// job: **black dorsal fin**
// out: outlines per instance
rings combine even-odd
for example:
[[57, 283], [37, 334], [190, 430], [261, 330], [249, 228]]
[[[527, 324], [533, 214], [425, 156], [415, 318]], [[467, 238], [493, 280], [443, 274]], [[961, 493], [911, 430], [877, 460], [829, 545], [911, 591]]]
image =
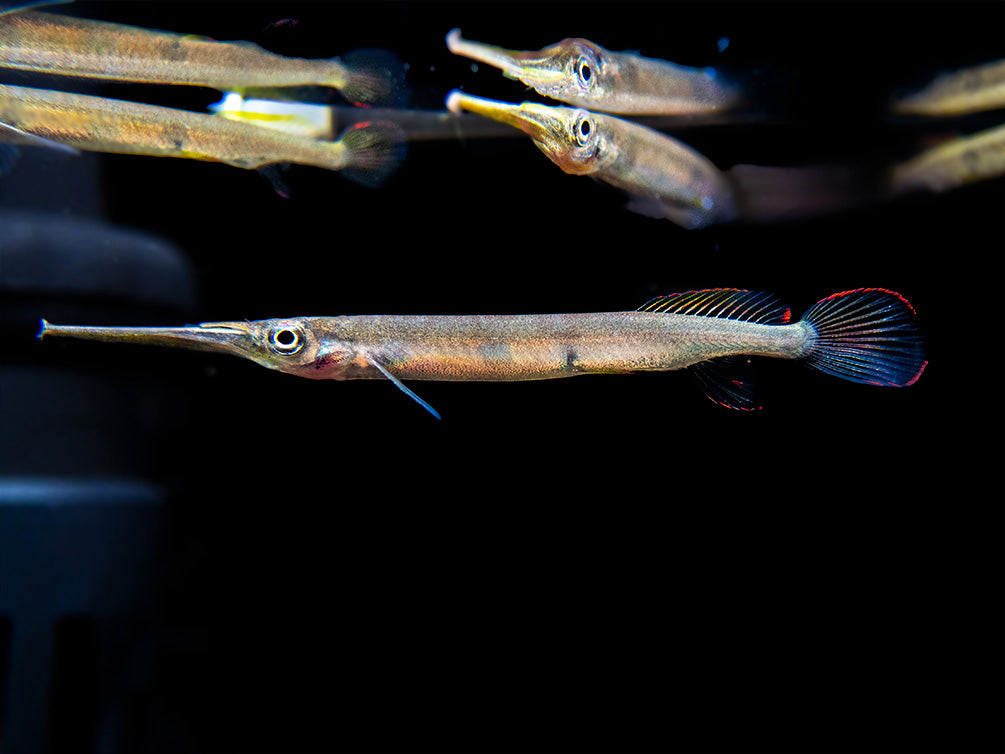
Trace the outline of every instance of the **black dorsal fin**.
[[791, 320], [791, 309], [772, 295], [764, 292], [727, 288], [718, 288], [683, 292], [656, 297], [637, 309], [643, 311], [732, 319], [762, 324], [788, 324]]

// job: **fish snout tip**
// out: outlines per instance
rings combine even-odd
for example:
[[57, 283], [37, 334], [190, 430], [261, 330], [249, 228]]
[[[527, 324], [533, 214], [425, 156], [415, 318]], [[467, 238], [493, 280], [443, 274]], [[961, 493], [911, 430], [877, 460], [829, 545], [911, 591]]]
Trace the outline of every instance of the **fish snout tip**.
[[448, 32], [445, 39], [446, 41], [446, 45], [449, 51], [456, 54], [458, 45], [463, 41], [460, 29], [455, 27]]
[[454, 89], [448, 93], [445, 104], [447, 110], [456, 115], [460, 115], [463, 109], [461, 105], [464, 95], [460, 90]]
[[49, 322], [44, 318], [40, 318], [40, 328], [36, 336], [40, 341], [46, 333], [50, 326]]

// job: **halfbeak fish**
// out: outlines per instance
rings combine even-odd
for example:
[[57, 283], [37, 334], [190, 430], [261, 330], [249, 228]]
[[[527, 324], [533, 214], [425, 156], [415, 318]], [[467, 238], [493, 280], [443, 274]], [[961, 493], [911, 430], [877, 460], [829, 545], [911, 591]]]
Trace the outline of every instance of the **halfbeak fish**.
[[938, 117], [948, 117], [992, 110], [1005, 107], [1005, 59], [940, 75], [921, 90], [895, 100], [891, 106], [894, 113]]
[[378, 184], [396, 168], [403, 156], [403, 138], [398, 128], [389, 124], [360, 123], [346, 130], [337, 141], [325, 141], [212, 115], [113, 99], [49, 90], [0, 85], [0, 140], [37, 145], [40, 140], [80, 150], [171, 157], [221, 162], [246, 169], [258, 168], [275, 163], [297, 163], [339, 171], [348, 177], [368, 185]]
[[835, 294], [816, 303], [798, 322], [792, 323], [790, 309], [768, 294], [734, 289], [713, 289], [660, 296], [632, 312], [526, 315], [376, 315], [272, 319], [248, 322], [221, 322], [173, 328], [62, 326], [42, 320], [39, 338], [56, 336], [170, 346], [237, 355], [272, 369], [312, 379], [387, 379], [438, 418], [439, 414], [404, 384], [403, 380], [470, 381], [519, 381], [641, 371], [695, 370], [710, 398], [727, 407], [745, 410], [757, 408], [750, 382], [734, 373], [751, 355], [801, 360], [814, 369], [855, 382], [886, 386], [905, 386], [917, 381], [927, 364], [913, 306], [899, 294], [883, 289], [859, 289]]
[[728, 176], [698, 152], [667, 135], [630, 121], [577, 108], [555, 107], [529, 102], [513, 104], [476, 97], [454, 90], [448, 96], [447, 109], [453, 112], [465, 110], [511, 125], [526, 133], [547, 156], [567, 174], [594, 176], [627, 192], [633, 197], [628, 208], [649, 216], [664, 217], [686, 228], [697, 228], [730, 221], [737, 218], [735, 191]]
[[458, 28], [446, 35], [447, 48], [453, 53], [499, 68], [506, 77], [521, 81], [544, 96], [572, 105], [609, 113], [640, 115], [708, 114], [729, 110], [741, 103], [741, 90], [726, 81], [713, 68], [691, 68], [626, 52], [611, 52], [585, 39], [567, 39], [536, 52], [511, 50], [463, 39]]
[[399, 99], [403, 85], [401, 62], [385, 51], [360, 51], [344, 58], [318, 59], [291, 58], [271, 53], [250, 42], [218, 42], [210, 39], [14, 8], [0, 13], [0, 66], [59, 75], [141, 82], [203, 86], [224, 91], [313, 85], [337, 88], [351, 102], [374, 104], [393, 104]]
[[974, 182], [999, 177], [1005, 174], [1005, 124], [973, 134], [950, 139], [894, 166], [890, 172], [890, 190], [896, 195], [916, 190], [926, 189], [935, 192], [943, 192]]

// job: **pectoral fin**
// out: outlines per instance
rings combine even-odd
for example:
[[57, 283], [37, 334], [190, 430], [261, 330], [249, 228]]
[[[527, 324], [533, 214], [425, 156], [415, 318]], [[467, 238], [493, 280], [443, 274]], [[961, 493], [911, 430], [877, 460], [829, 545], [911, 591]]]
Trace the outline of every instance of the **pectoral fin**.
[[13, 141], [27, 145], [44, 147], [56, 150], [66, 154], [79, 155], [80, 151], [75, 148], [65, 144], [32, 134], [7, 123], [0, 121], [0, 140], [5, 140], [4, 136]]
[[377, 361], [369, 355], [363, 354], [367, 361], [379, 371], [403, 392], [414, 400], [432, 414], [436, 419], [442, 419], [439, 413], [429, 404], [421, 398], [404, 384]]
[[0, 16], [11, 14], [49, 5], [64, 4], [73, 0], [28, 0], [30, 1], [15, 3], [0, 3]]

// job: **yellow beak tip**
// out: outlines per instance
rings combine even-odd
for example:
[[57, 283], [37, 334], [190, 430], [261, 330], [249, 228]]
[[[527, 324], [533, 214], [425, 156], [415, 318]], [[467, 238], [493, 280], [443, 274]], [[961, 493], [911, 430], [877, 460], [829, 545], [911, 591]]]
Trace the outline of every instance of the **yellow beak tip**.
[[463, 93], [458, 90], [454, 89], [447, 95], [445, 106], [448, 111], [454, 114], [460, 114], [463, 110], [461, 103], [464, 97]]

